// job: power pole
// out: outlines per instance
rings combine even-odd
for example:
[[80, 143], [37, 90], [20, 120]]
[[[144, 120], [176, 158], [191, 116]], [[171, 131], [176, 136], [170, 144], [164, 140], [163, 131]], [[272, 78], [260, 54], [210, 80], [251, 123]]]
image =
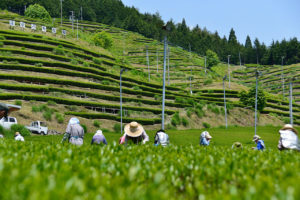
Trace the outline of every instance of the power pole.
[[232, 55], [228, 55], [228, 71], [229, 85], [229, 90], [230, 88], [230, 63], [229, 65], [230, 61], [230, 56]]
[[125, 70], [123, 67], [120, 71], [120, 118], [121, 122], [120, 120], [121, 126], [121, 135], [123, 135], [122, 120], [122, 113], [123, 115], [122, 110], [122, 75]]
[[205, 76], [207, 74], [207, 70], [206, 65], [207, 57], [205, 55]]
[[281, 59], [282, 59], [281, 72], [282, 88], [282, 92], [283, 98], [284, 101], [284, 83], [283, 70], [283, 62], [284, 56], [282, 56]]
[[167, 43], [167, 35], [165, 35], [164, 40], [164, 57], [163, 72], [163, 91], [162, 106], [162, 125], [161, 127], [163, 131], [164, 129], [164, 119], [165, 103], [165, 83], [166, 67], [166, 59]]
[[82, 6], [80, 7], [81, 17], [81, 21], [83, 21], [83, 17]]
[[170, 50], [168, 46], [168, 85], [170, 85], [170, 76], [169, 69], [170, 65], [169, 67], [170, 61]]
[[226, 74], [223, 78], [223, 83], [224, 97], [224, 104], [225, 116], [225, 120], [226, 130], [228, 126], [227, 119], [227, 110], [226, 101], [225, 86], [225, 80], [227, 79], [227, 75]]
[[74, 25], [73, 27], [74, 19], [74, 11], [70, 11], [71, 13], [72, 27], [73, 32], [74, 30]]
[[61, 27], [62, 25], [62, 4], [63, 0], [60, 0], [61, 8]]
[[158, 54], [158, 47], [157, 50], [156, 54], [157, 60], [157, 74], [158, 72], [158, 61], [159, 63]]
[[256, 71], [256, 89], [255, 104], [255, 136], [257, 132], [257, 103], [258, 99], [257, 101], [258, 93], [258, 79], [261, 74], [261, 72], [257, 70]]
[[148, 67], [148, 80], [150, 83], [150, 75], [149, 62], [148, 50], [148, 46], [146, 46], [146, 59]]

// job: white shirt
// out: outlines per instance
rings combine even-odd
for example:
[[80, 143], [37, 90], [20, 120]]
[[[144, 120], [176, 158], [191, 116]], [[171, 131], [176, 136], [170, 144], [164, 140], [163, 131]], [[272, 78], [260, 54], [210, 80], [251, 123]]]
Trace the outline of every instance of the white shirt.
[[293, 131], [289, 130], [280, 130], [279, 133], [280, 133], [280, 137], [283, 147], [290, 149], [300, 150], [300, 144], [298, 138], [298, 137]]
[[15, 137], [16, 142], [17, 141], [20, 141], [24, 142], [25, 141], [23, 136], [19, 135]]

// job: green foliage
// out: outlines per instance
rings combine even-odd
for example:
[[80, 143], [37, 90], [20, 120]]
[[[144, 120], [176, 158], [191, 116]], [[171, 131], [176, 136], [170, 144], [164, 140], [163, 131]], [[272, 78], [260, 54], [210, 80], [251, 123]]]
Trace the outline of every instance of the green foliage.
[[31, 133], [24, 125], [18, 124], [13, 124], [10, 129], [10, 130], [13, 134], [17, 132], [18, 132], [23, 136], [30, 136], [31, 134]]
[[179, 114], [179, 112], [177, 112], [172, 116], [171, 120], [171, 124], [174, 126], [180, 125], [181, 124], [181, 120]]
[[61, 46], [58, 47], [53, 49], [53, 53], [57, 55], [65, 55], [65, 53], [63, 47], [59, 47]]
[[27, 8], [25, 12], [25, 16], [32, 18], [40, 19], [46, 22], [51, 22], [51, 17], [47, 10], [42, 6], [38, 4], [34, 4], [32, 5], [31, 5]]
[[93, 123], [94, 126], [98, 128], [100, 127], [100, 122], [98, 120], [94, 120]]
[[37, 67], [43, 67], [43, 64], [41, 63], [35, 63], [34, 65]]
[[204, 85], [208, 85], [213, 83], [212, 79], [207, 79], [204, 81]]
[[84, 133], [87, 133], [88, 129], [86, 125], [84, 124], [80, 124], [83, 129], [84, 129]]
[[112, 36], [111, 38], [110, 34], [104, 31], [97, 33], [93, 36], [92, 40], [96, 46], [100, 46], [106, 49], [108, 49], [112, 47], [113, 43]]
[[208, 68], [212, 68], [211, 67], [220, 63], [218, 56], [215, 52], [209, 49], [206, 51], [207, 62]]
[[72, 59], [71, 62], [72, 65], [78, 65], [78, 61], [74, 59]]
[[121, 131], [121, 127], [120, 123], [115, 123], [113, 127], [114, 132], [116, 133], [120, 133]]
[[59, 124], [63, 124], [64, 122], [64, 116], [60, 113], [55, 113], [55, 117], [56, 119]]
[[205, 122], [202, 123], [203, 127], [207, 129], [211, 127], [211, 125], [209, 123]]
[[19, 106], [22, 106], [22, 101], [20, 100], [15, 100], [15, 104]]
[[102, 65], [102, 60], [97, 58], [93, 57], [93, 62], [99, 65]]
[[52, 106], [58, 105], [55, 103], [57, 102], [51, 101], [53, 100], [49, 100], [47, 103], [47, 105]]
[[52, 115], [54, 113], [48, 110], [44, 112], [43, 111], [43, 116], [46, 121], [51, 121], [52, 119]]
[[1, 40], [0, 42], [0, 46], [1, 48], [5, 45], [4, 44]]
[[189, 124], [188, 118], [187, 120], [185, 117], [182, 117], [181, 121], [182, 119], [182, 123], [186, 128]]
[[[256, 90], [255, 86], [251, 88], [249, 92], [243, 91], [240, 94], [240, 102], [247, 106], [252, 106], [250, 107], [255, 108], [255, 102]], [[257, 102], [257, 109], [260, 111], [262, 111], [266, 105], [266, 98], [263, 89], [259, 87], [258, 89]]]

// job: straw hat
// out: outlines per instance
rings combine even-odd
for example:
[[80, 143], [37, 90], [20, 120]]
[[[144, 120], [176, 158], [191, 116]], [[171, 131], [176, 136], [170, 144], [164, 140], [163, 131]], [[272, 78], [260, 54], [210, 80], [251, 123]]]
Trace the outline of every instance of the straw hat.
[[283, 128], [280, 130], [291, 130], [296, 134], [298, 134], [298, 131], [290, 124], [285, 124]]
[[144, 130], [142, 126], [143, 125], [141, 125], [136, 122], [132, 122], [126, 125], [125, 126], [124, 130], [126, 134], [127, 135], [131, 137], [139, 137], [141, 134], [142, 136], [142, 134]]
[[15, 135], [16, 136], [20, 135], [20, 133], [18, 132], [16, 132]]
[[102, 133], [103, 135], [102, 130], [97, 130], [96, 134], [94, 135], [102, 135]]
[[204, 138], [211, 139], [212, 137], [209, 133], [208, 131], [204, 131], [201, 133], [201, 137]]
[[208, 133], [210, 132], [207, 132], [206, 137], [208, 139], [212, 139], [212, 136]]
[[260, 136], [256, 135], [254, 135], [253, 140], [254, 141], [255, 141], [261, 138]]

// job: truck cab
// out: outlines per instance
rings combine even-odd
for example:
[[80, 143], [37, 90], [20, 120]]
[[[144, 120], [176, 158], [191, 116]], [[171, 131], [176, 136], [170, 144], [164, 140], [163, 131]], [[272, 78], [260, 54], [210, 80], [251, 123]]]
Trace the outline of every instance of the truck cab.
[[7, 116], [9, 117], [2, 117], [0, 121], [0, 125], [4, 128], [6, 129], [10, 129], [12, 125], [17, 124], [17, 119], [15, 117], [11, 117]]
[[39, 121], [35, 121], [31, 123], [30, 126], [26, 126], [27, 129], [33, 133], [44, 135], [47, 135], [48, 133], [48, 128], [46, 122]]

